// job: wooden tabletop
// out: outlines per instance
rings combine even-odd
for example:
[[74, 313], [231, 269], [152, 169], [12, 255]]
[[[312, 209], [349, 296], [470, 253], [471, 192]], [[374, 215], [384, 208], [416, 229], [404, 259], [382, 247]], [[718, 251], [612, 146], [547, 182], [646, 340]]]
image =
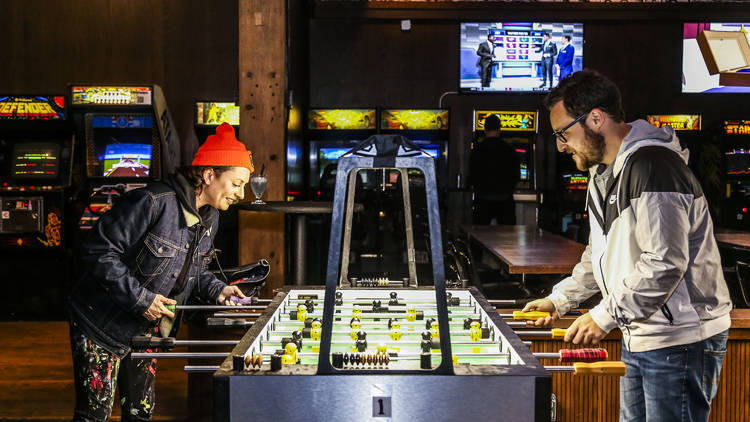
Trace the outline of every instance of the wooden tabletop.
[[735, 231], [723, 229], [718, 229], [715, 233], [715, 237], [718, 243], [722, 246], [737, 247], [750, 250], [750, 232]]
[[585, 245], [555, 234], [529, 226], [489, 226], [465, 225], [461, 227], [470, 240], [478, 243], [507, 266], [510, 274], [570, 274], [574, 266], [580, 261]]

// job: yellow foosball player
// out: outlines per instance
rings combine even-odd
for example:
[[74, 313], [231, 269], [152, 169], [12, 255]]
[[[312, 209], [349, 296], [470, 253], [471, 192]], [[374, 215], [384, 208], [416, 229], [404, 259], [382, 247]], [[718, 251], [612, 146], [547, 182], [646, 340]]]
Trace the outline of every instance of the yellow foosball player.
[[406, 320], [411, 322], [415, 321], [417, 317], [416, 312], [416, 307], [412, 305], [406, 308]]
[[399, 321], [394, 319], [391, 323], [391, 327], [390, 336], [392, 340], [397, 341], [401, 339], [402, 337], [401, 325]]
[[305, 305], [301, 304], [297, 306], [297, 320], [301, 322], [304, 322], [307, 318], [307, 308]]
[[312, 340], [315, 341], [320, 341], [321, 336], [322, 332], [322, 325], [320, 321], [316, 320], [315, 319], [312, 323], [312, 327], [310, 335]]
[[472, 321], [470, 327], [470, 337], [472, 341], [480, 341], [482, 338], [482, 334], [481, 323], [478, 321]]
[[440, 334], [438, 321], [433, 321], [431, 324], [430, 333], [431, 331], [432, 338], [439, 338]]

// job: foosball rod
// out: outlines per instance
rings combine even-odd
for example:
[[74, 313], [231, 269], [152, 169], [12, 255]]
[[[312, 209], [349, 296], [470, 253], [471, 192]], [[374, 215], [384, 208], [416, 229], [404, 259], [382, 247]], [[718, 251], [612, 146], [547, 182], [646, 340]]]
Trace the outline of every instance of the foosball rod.
[[255, 318], [259, 317], [263, 314], [261, 313], [245, 313], [241, 312], [233, 313], [225, 313], [219, 312], [213, 314], [214, 319], [215, 318], [225, 318], [229, 317], [233, 318], [237, 318], [241, 317], [246, 318]]
[[216, 372], [221, 367], [217, 365], [187, 365], [183, 368], [185, 372], [191, 373]]
[[268, 307], [265, 305], [177, 305], [173, 307], [177, 310], [202, 310], [206, 311], [215, 310], [264, 310]]

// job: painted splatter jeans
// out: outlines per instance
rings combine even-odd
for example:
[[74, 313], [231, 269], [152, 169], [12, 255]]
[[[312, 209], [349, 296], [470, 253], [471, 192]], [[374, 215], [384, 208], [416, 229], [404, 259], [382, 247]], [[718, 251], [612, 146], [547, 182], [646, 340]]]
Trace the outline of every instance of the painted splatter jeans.
[[[112, 411], [116, 387], [119, 387], [122, 421], [150, 420], [155, 404], [155, 391], [156, 359], [130, 359], [128, 355], [122, 359], [111, 353], [81, 332], [77, 327], [70, 325], [71, 347], [72, 351], [76, 399], [73, 422], [108, 421]], [[148, 334], [158, 336], [158, 326]]]

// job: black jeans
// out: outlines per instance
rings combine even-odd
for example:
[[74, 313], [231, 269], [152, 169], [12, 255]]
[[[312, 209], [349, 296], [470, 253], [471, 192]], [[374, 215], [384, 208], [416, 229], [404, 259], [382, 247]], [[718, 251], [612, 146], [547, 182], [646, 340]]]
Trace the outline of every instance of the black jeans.
[[[122, 421], [150, 420], [155, 404], [155, 391], [156, 359], [132, 359], [128, 356], [122, 359], [111, 353], [81, 332], [78, 328], [70, 324], [70, 336], [73, 361], [76, 400], [73, 421], [108, 421], [112, 410], [116, 386], [119, 387]], [[151, 331], [152, 335], [158, 333], [158, 327]]]

